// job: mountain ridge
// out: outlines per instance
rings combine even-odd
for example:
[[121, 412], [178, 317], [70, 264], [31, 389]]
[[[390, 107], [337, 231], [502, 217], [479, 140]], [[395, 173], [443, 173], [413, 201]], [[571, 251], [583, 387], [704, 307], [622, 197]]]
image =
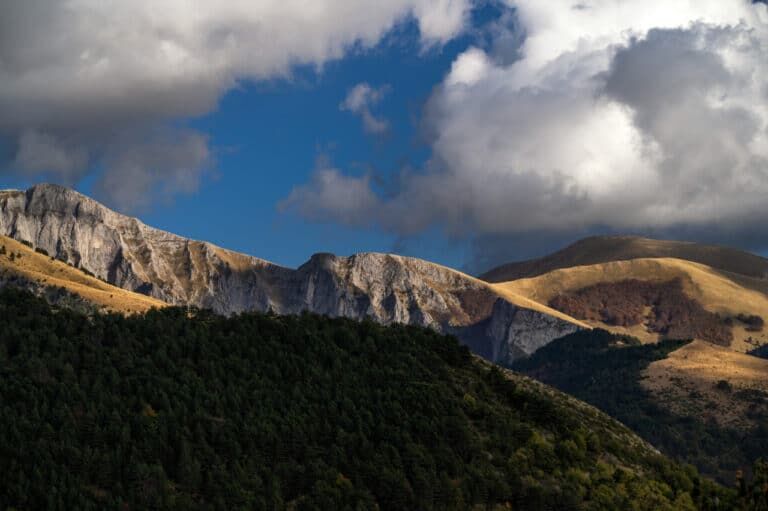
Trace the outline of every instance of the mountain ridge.
[[345, 257], [324, 253], [316, 254], [295, 270], [255, 257], [230, 251], [206, 242], [192, 240], [148, 226], [135, 218], [120, 214], [76, 191], [56, 185], [42, 184], [26, 190], [0, 194], [0, 233], [43, 249], [53, 257], [85, 270], [118, 287], [150, 296], [173, 305], [191, 305], [227, 314], [253, 310], [289, 314], [307, 311], [356, 319], [371, 317], [384, 325], [395, 322], [428, 327], [457, 336], [477, 353], [491, 360], [507, 362], [517, 357], [529, 354], [553, 339], [587, 326], [583, 323], [539, 304], [454, 270], [418, 259], [391, 254], [363, 253]]
[[[646, 330], [646, 323], [661, 314], [681, 324], [685, 318], [684, 310], [679, 307], [684, 301], [707, 312], [714, 326], [730, 331], [732, 340], [728, 344], [732, 349], [745, 352], [768, 342], [768, 335], [760, 325], [751, 325], [744, 321], [754, 317], [756, 322], [768, 319], [768, 297], [764, 292], [744, 285], [741, 279], [734, 279], [722, 272], [702, 264], [680, 259], [656, 257], [624, 260], [559, 269], [534, 277], [520, 279], [494, 285], [554, 307], [596, 326], [619, 333], [633, 335], [649, 343], [683, 331], [690, 332], [681, 338], [700, 337], [694, 330], [677, 328], [675, 333]], [[644, 316], [646, 321], [627, 323], [627, 301], [648, 287], [669, 288], [663, 293], [668, 300], [660, 302], [651, 299], [643, 304], [649, 310], [635, 313]], [[582, 309], [592, 307], [591, 313], [602, 317], [586, 317], [572, 310], [573, 306]], [[678, 300], [668, 304], [673, 288], [678, 288]], [[676, 308], [667, 312], [665, 304]], [[610, 317], [616, 318], [618, 322], [609, 321]]]
[[534, 277], [559, 269], [641, 258], [676, 258], [706, 265], [725, 273], [768, 282], [768, 259], [751, 253], [723, 246], [703, 244], [687, 241], [658, 240], [634, 236], [591, 236], [577, 241], [553, 253], [537, 258], [503, 264], [485, 272], [479, 278], [486, 281], [495, 283]]
[[151, 308], [160, 308], [166, 306], [164, 302], [141, 294], [135, 293], [113, 286], [86, 273], [37, 251], [22, 243], [8, 237], [0, 235], [0, 287], [7, 285], [25, 289], [39, 296], [44, 296], [53, 304], [81, 310], [104, 310], [129, 314], [145, 312]]

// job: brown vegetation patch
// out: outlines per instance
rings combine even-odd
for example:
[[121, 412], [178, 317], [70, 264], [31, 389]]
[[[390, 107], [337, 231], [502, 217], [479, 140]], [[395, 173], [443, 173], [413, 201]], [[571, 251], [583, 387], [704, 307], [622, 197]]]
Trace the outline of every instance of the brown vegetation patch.
[[725, 320], [715, 313], [705, 310], [699, 302], [684, 293], [682, 279], [676, 278], [665, 282], [653, 282], [631, 279], [615, 282], [595, 284], [566, 294], [557, 295], [548, 302], [550, 306], [576, 318], [591, 321], [600, 321], [612, 326], [629, 327], [644, 324], [647, 330], [659, 334], [663, 337], [681, 339], [698, 338], [728, 347], [733, 339], [731, 327]]

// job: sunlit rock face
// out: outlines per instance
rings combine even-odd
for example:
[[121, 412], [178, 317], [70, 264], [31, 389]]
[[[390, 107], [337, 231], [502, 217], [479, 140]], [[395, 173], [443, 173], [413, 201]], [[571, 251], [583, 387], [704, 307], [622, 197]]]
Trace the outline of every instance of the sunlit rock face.
[[531, 353], [548, 342], [577, 329], [573, 324], [537, 311], [521, 308], [499, 297], [487, 284], [450, 269], [418, 259], [386, 254], [366, 253], [345, 257], [318, 253], [297, 269], [286, 268], [257, 258], [226, 250], [209, 243], [191, 240], [147, 226], [135, 218], [122, 215], [79, 193], [63, 187], [44, 184], [22, 191], [0, 191], [0, 232], [43, 249], [52, 256], [89, 271], [116, 286], [149, 295], [175, 305], [194, 305], [227, 314], [253, 310], [289, 314], [305, 311], [360, 319], [368, 317], [385, 324], [397, 322], [428, 327], [457, 336], [477, 353], [494, 361], [505, 362]]

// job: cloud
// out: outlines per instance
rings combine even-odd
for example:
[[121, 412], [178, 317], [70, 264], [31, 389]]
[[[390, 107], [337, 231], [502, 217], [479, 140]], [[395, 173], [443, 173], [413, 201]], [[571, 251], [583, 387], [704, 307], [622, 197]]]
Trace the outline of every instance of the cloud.
[[[7, 0], [0, 8], [0, 136], [16, 148], [14, 157], [4, 167], [33, 177], [42, 173], [71, 184], [96, 167], [106, 166], [101, 190], [108, 196], [137, 176], [125, 170], [124, 158], [114, 158], [116, 143], [131, 141], [124, 149], [145, 147], [148, 141], [137, 144], [143, 133], [172, 130], [186, 119], [212, 112], [221, 96], [244, 81], [287, 77], [296, 65], [320, 66], [350, 51], [374, 47], [394, 26], [411, 19], [419, 25], [423, 47], [442, 44], [464, 30], [470, 0], [314, 0], [279, 0], [203, 2], [188, 0], [109, 2], [86, 0], [51, 2], [44, 0]], [[143, 170], [147, 186], [177, 187], [178, 170], [165, 171], [159, 167]], [[186, 144], [193, 160], [200, 150], [199, 144]], [[188, 191], [185, 179], [179, 190]]]
[[44, 172], [54, 168], [63, 175], [76, 175], [81, 172], [87, 167], [88, 159], [87, 151], [83, 147], [73, 146], [64, 141], [47, 134], [31, 129], [27, 129], [20, 133], [14, 164], [16, 167], [33, 172]]
[[370, 134], [381, 135], [387, 132], [389, 128], [388, 122], [384, 119], [378, 118], [371, 112], [371, 108], [380, 102], [383, 97], [389, 90], [389, 86], [385, 85], [379, 88], [373, 88], [367, 83], [360, 83], [351, 88], [345, 99], [340, 105], [340, 109], [351, 112], [361, 117], [365, 131]]
[[149, 208], [156, 200], [166, 200], [178, 193], [191, 193], [197, 190], [204, 174], [211, 168], [213, 161], [206, 136], [196, 132], [175, 130], [157, 132], [139, 139], [121, 139], [106, 148], [103, 160], [109, 170], [97, 184], [95, 191], [99, 197], [109, 197], [113, 205], [122, 210], [130, 210], [134, 211]]
[[294, 211], [303, 216], [312, 218], [319, 221], [338, 221], [359, 227], [364, 227], [379, 206], [380, 200], [370, 189], [370, 176], [359, 178], [345, 176], [337, 169], [332, 167], [326, 158], [318, 158], [317, 166], [313, 174], [312, 181], [306, 185], [294, 188], [288, 197], [277, 206], [280, 211]]
[[[438, 225], [452, 237], [478, 239], [516, 238], [523, 233], [592, 232], [596, 230], [670, 232], [675, 229], [702, 233], [713, 229], [720, 232], [768, 214], [768, 71], [768, 7], [743, 0], [657, 0], [641, 3], [621, 0], [559, 1], [520, 0], [509, 3], [518, 19], [509, 25], [525, 32], [522, 45], [504, 44], [515, 49], [503, 52], [493, 43], [491, 52], [475, 46], [460, 54], [424, 109], [424, 122], [433, 154], [423, 169], [398, 175], [396, 193], [380, 194], [378, 208], [359, 212], [384, 229], [403, 235], [414, 235]], [[360, 217], [346, 209], [339, 219]], [[324, 218], [335, 216], [334, 204], [330, 204]], [[493, 28], [499, 38], [500, 25]]]

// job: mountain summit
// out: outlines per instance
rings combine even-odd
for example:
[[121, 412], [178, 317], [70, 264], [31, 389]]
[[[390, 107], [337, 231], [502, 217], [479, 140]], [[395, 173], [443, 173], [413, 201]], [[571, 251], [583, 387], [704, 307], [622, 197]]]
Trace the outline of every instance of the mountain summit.
[[580, 240], [558, 251], [540, 258], [504, 264], [486, 272], [479, 278], [491, 282], [502, 282], [538, 276], [554, 270], [572, 267], [643, 258], [676, 258], [706, 265], [717, 270], [752, 278], [763, 279], [768, 278], [768, 259], [746, 252], [727, 247], [691, 242], [653, 239], [631, 236], [592, 236]]
[[358, 319], [370, 317], [383, 324], [400, 323], [424, 326], [457, 336], [477, 353], [493, 361], [508, 362], [517, 357], [529, 354], [553, 339], [574, 331], [586, 325], [557, 311], [459, 272], [418, 259], [388, 254], [366, 253], [345, 257], [318, 253], [297, 269], [286, 268], [258, 258], [226, 250], [209, 243], [191, 240], [147, 226], [135, 218], [120, 214], [77, 192], [57, 185], [41, 184], [24, 191], [0, 191], [0, 233], [27, 243], [57, 259], [84, 270], [120, 288], [145, 294], [173, 305], [191, 305], [229, 314], [252, 310], [289, 314], [305, 311]]

